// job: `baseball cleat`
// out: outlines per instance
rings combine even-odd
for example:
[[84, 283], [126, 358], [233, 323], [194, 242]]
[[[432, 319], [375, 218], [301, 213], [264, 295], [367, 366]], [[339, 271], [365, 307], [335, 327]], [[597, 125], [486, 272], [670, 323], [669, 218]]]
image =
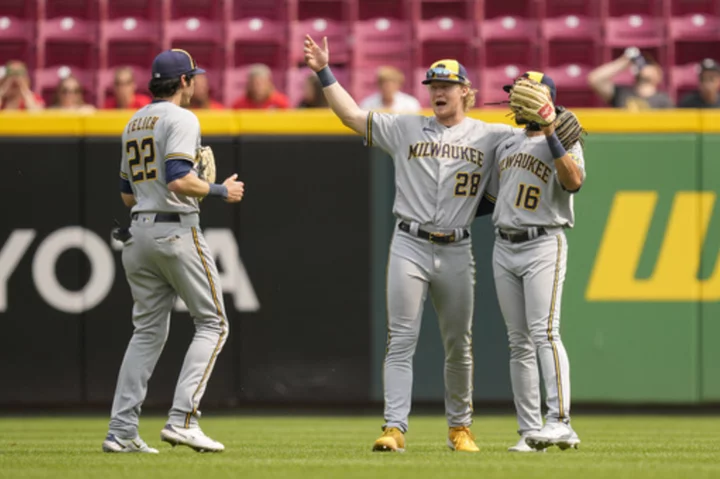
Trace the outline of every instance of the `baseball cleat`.
[[545, 452], [545, 449], [538, 450], [531, 447], [527, 444], [526, 440], [528, 433], [523, 434], [516, 445], [509, 448], [508, 449], [509, 452]]
[[102, 451], [110, 453], [142, 453], [159, 454], [158, 450], [150, 447], [138, 436], [133, 439], [123, 439], [118, 437], [111, 433], [108, 433], [102, 445]]
[[455, 451], [468, 452], [479, 452], [479, 449], [474, 440], [475, 439], [468, 426], [449, 427], [449, 434], [447, 443], [449, 448]]
[[572, 431], [572, 436], [568, 440], [559, 442], [558, 441], [557, 446], [563, 451], [570, 448], [578, 449], [581, 442], [576, 432], [570, 427]]
[[185, 428], [169, 424], [167, 423], [161, 432], [161, 440], [170, 444], [174, 447], [178, 445], [185, 445], [198, 452], [221, 452], [225, 450], [224, 445], [216, 441], [205, 435], [199, 427]]
[[549, 422], [539, 431], [530, 433], [526, 438], [527, 444], [531, 447], [538, 450], [542, 450], [554, 445], [557, 445], [564, 450], [570, 447], [577, 447], [580, 441], [576, 434], [570, 426], [562, 422]]
[[394, 427], [386, 427], [381, 437], [376, 440], [373, 446], [372, 450], [376, 452], [405, 452], [405, 440], [403, 432], [399, 429]]

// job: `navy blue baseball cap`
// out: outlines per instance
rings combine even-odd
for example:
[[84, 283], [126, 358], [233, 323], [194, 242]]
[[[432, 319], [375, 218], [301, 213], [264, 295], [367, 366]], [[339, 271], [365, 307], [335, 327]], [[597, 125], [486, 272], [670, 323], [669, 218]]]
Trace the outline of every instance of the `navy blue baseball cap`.
[[193, 58], [187, 51], [180, 49], [170, 49], [162, 52], [156, 56], [152, 64], [152, 79], [167, 79], [178, 78], [183, 75], [196, 75], [206, 73], [205, 70], [198, 68]]
[[[556, 101], [556, 87], [554, 81], [548, 76], [540, 72], [530, 71], [520, 76], [519, 78], [527, 78], [535, 81], [544, 85], [549, 89], [553, 103]], [[503, 90], [509, 93], [513, 85], [504, 85]]]

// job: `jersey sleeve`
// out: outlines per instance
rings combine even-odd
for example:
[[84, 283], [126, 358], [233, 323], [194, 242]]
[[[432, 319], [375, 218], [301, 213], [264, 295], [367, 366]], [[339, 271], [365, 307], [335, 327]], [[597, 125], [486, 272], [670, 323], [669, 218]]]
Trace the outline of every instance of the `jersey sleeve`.
[[166, 131], [165, 154], [164, 160], [186, 160], [191, 162], [195, 161], [196, 152], [200, 142], [200, 126], [197, 117], [187, 110], [186, 114], [180, 115], [167, 125]]
[[365, 139], [366, 146], [377, 146], [390, 153], [397, 149], [401, 141], [403, 135], [402, 130], [399, 126], [400, 120], [402, 116], [398, 114], [380, 113], [369, 110], [367, 119]]

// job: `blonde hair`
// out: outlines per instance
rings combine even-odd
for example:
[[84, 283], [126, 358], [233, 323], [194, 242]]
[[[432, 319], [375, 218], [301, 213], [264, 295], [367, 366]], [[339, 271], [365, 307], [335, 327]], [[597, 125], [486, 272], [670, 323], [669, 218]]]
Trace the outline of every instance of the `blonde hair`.
[[463, 108], [465, 112], [466, 112], [474, 107], [476, 103], [476, 95], [479, 91], [468, 85], [469, 90], [467, 95], [463, 99]]

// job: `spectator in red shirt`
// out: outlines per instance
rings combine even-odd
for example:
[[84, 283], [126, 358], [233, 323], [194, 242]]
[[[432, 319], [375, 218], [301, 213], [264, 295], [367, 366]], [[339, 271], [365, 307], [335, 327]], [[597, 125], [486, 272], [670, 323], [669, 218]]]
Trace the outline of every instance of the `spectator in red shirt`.
[[136, 110], [150, 103], [152, 98], [142, 94], [136, 93], [137, 86], [134, 77], [134, 73], [132, 67], [120, 67], [115, 70], [114, 87], [114, 97], [108, 97], [105, 102], [104, 109], [131, 109]]
[[246, 88], [246, 94], [235, 101], [233, 105], [233, 109], [269, 109], [276, 108], [285, 109], [290, 107], [288, 98], [283, 94], [277, 91], [272, 81], [272, 75], [270, 70], [265, 64], [256, 64], [251, 67], [248, 74], [248, 80]]
[[194, 93], [190, 103], [190, 109], [210, 109], [219, 110], [224, 109], [224, 106], [220, 103], [210, 98], [209, 85], [207, 79], [207, 74], [203, 75], [198, 75], [194, 77], [195, 83]]
[[25, 64], [19, 61], [11, 60], [5, 66], [5, 75], [0, 82], [0, 109], [5, 110], [41, 110], [44, 106], [44, 102], [40, 96], [32, 92], [30, 88], [30, 80]]

